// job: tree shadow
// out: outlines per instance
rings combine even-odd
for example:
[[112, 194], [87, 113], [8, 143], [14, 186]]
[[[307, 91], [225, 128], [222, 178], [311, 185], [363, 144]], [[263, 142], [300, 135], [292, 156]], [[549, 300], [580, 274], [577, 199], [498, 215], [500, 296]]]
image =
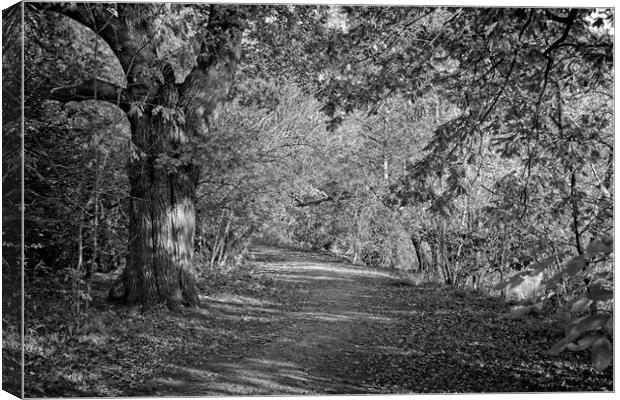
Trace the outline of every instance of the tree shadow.
[[375, 392], [371, 387], [351, 380], [342, 371], [341, 365], [346, 359], [359, 357], [366, 349], [354, 343], [363, 336], [371, 334], [370, 330], [380, 325], [386, 330], [396, 322], [392, 317], [384, 314], [382, 309], [369, 307], [369, 299], [375, 298], [382, 285], [377, 285], [377, 281], [392, 282], [395, 278], [389, 273], [370, 270], [335, 262], [330, 258], [319, 256], [309, 259], [307, 254], [298, 255], [276, 249], [263, 251], [278, 255], [280, 261], [270, 261], [262, 265], [257, 273], [267, 276], [282, 293], [276, 301], [266, 300], [265, 296], [227, 293], [202, 297], [202, 307], [194, 311], [193, 317], [199, 319], [203, 325], [228, 327], [236, 334], [222, 338], [220, 347], [198, 346], [193, 352], [195, 356], [172, 360], [164, 373], [149, 382], [150, 390], [144, 394], [169, 395], [243, 395], [358, 394]]
[[[445, 286], [434, 284], [410, 286], [393, 286], [399, 278], [384, 271], [375, 271], [336, 262], [320, 257], [313, 261], [282, 253], [282, 261], [262, 263], [255, 273], [266, 276], [278, 290], [273, 294], [245, 291], [210, 294], [202, 298], [202, 307], [194, 310], [188, 318], [195, 320], [201, 334], [190, 343], [180, 343], [171, 349], [163, 370], [140, 388], [139, 395], [202, 396], [337, 394], [444, 393], [516, 392], [531, 391], [574, 391], [585, 386], [577, 379], [588, 371], [587, 366], [576, 372], [575, 363], [558, 364], [546, 352], [540, 341], [548, 339], [548, 332], [512, 322], [498, 320], [503, 304], [497, 302], [456, 296]], [[610, 378], [592, 375], [590, 385], [596, 387]], [[554, 384], [554, 374], [560, 374], [562, 378]]]

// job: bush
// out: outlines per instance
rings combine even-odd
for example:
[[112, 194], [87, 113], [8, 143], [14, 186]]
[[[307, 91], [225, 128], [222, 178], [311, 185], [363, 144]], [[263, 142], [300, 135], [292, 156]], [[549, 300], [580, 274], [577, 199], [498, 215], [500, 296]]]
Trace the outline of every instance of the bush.
[[[540, 298], [537, 303], [514, 309], [502, 317], [510, 319], [520, 319], [531, 313], [538, 313], [542, 311], [547, 303], [556, 296], [555, 290], [561, 289], [566, 283], [573, 284], [580, 282], [585, 289], [582, 296], [578, 296], [570, 302], [572, 319], [566, 323], [565, 336], [548, 351], [556, 356], [565, 350], [576, 351], [591, 350], [592, 364], [598, 370], [603, 372], [612, 362], [613, 320], [613, 261], [610, 256], [613, 250], [613, 238], [609, 238], [594, 240], [588, 245], [583, 254], [573, 257], [566, 262], [558, 272], [543, 280], [544, 284], [552, 291]], [[535, 263], [527, 270], [515, 275], [511, 280], [520, 279], [542, 275], [552, 261], [548, 258], [540, 263]]]

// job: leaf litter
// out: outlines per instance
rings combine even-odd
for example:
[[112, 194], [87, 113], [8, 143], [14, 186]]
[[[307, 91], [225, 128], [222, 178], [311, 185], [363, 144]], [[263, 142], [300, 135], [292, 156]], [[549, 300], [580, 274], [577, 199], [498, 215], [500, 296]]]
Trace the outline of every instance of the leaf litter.
[[[276, 261], [257, 261], [230, 271], [204, 274], [200, 282], [202, 307], [173, 313], [162, 307], [143, 313], [104, 301], [108, 281], [95, 282], [95, 305], [81, 321], [88, 329], [68, 334], [67, 293], [49, 290], [32, 297], [26, 315], [26, 397], [196, 395], [371, 393], [468, 393], [491, 392], [604, 391], [613, 390], [612, 366], [600, 373], [593, 368], [588, 354], [575, 352], [553, 355], [547, 350], [563, 336], [562, 327], [537, 315], [519, 321], [500, 318], [511, 306], [500, 299], [466, 295], [447, 286], [429, 283], [400, 285], [398, 276], [370, 270], [359, 273], [360, 267], [343, 264], [330, 257], [314, 255], [306, 260], [304, 254], [291, 257], [284, 251], [277, 253]], [[601, 342], [597, 346], [606, 347], [609, 343]]]

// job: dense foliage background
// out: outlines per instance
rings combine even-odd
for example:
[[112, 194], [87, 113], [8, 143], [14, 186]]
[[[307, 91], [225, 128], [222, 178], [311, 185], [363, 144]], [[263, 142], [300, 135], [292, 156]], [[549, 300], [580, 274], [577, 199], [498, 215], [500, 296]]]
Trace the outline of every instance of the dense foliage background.
[[[330, 251], [366, 267], [406, 270], [420, 281], [440, 281], [457, 288], [524, 301], [504, 316], [516, 320], [537, 312], [567, 323], [566, 337], [552, 351], [592, 349], [592, 363], [602, 371], [610, 365], [613, 330], [613, 79], [613, 10], [605, 10], [285, 6], [240, 6], [245, 22], [241, 58], [228, 99], [215, 113], [207, 136], [184, 146], [174, 158], [159, 158], [157, 164], [172, 170], [193, 162], [201, 171], [194, 198], [197, 214], [193, 261], [198, 275], [207, 277], [245, 263], [248, 245], [255, 243]], [[95, 32], [64, 16], [26, 4], [24, 15], [24, 167], [25, 245], [26, 333], [35, 337], [41, 329], [65, 329], [70, 335], [82, 326], [95, 300], [91, 292], [95, 274], [119, 274], [126, 263], [129, 185], [125, 164], [134, 150], [128, 119], [118, 106], [101, 100], [59, 101], [57, 89], [96, 77], [126, 88], [128, 81], [110, 47]], [[18, 279], [18, 259], [7, 255], [20, 244], [12, 227], [20, 201], [16, 187], [20, 127], [8, 104], [19, 91], [15, 62], [18, 42], [10, 39], [16, 15], [4, 14], [3, 71], [3, 281]], [[142, 9], [156, 28], [157, 56], [173, 65], [177, 82], [182, 82], [196, 62], [195, 41], [210, 14], [207, 5], [154, 5]], [[39, 322], [42, 306], [50, 315], [63, 308], [63, 322], [48, 320], [49, 328]], [[116, 14], [116, 4], [92, 4], [92, 10]], [[169, 122], [184, 123], [173, 110], [159, 108]], [[130, 113], [140, 113], [144, 105], [131, 103]], [[5, 295], [4, 309], [13, 307]]]

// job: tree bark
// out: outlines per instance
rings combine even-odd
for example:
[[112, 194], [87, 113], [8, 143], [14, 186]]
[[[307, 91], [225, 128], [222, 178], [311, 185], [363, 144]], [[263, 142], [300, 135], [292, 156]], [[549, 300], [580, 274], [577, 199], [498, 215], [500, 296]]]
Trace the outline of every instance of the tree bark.
[[208, 135], [210, 121], [217, 113], [217, 109], [228, 95], [239, 59], [242, 30], [238, 15], [233, 8], [211, 6], [210, 27], [211, 34], [207, 34], [195, 67], [181, 86], [175, 85], [173, 76], [160, 89], [155, 99], [155, 103], [166, 109], [182, 112], [184, 123], [174, 122], [154, 112], [140, 116], [129, 116], [132, 127], [132, 142], [137, 146], [138, 150], [128, 165], [131, 188], [130, 227], [129, 232], [128, 261], [124, 280], [127, 292], [126, 303], [147, 306], [163, 302], [173, 309], [182, 304], [196, 307], [199, 303], [195, 279], [196, 272], [192, 264], [196, 218], [195, 201], [195, 191], [200, 173], [199, 165], [179, 159], [183, 152], [183, 144], [200, 141]]
[[195, 226], [195, 209], [193, 199], [198, 173], [197, 167], [170, 165], [164, 161], [174, 147], [174, 138], [180, 133], [172, 127], [162, 123], [157, 117], [146, 116], [139, 118], [132, 118], [132, 142], [148, 152], [135, 153], [128, 164], [128, 172], [130, 184], [130, 211], [128, 257], [124, 280], [128, 304], [139, 304], [147, 308], [158, 303], [164, 303], [174, 309], [182, 304], [194, 306], [199, 304], [192, 261]]

